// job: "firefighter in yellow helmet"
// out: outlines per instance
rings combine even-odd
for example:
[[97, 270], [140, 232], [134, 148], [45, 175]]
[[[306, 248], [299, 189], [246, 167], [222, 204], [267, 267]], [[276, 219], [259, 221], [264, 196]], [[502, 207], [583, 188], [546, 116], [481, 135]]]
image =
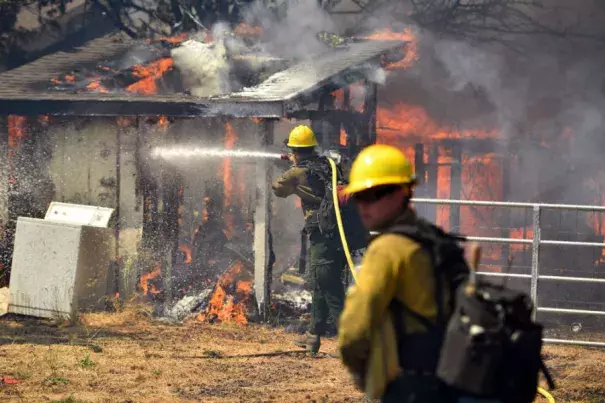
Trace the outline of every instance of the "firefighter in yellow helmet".
[[372, 240], [364, 257], [356, 284], [348, 292], [339, 324], [338, 348], [343, 362], [353, 376], [358, 386], [371, 398], [380, 398], [384, 402], [447, 402], [444, 389], [434, 374], [437, 351], [424, 351], [423, 340], [427, 330], [424, 323], [435, 321], [437, 313], [437, 299], [435, 293], [435, 281], [429, 254], [410, 238], [389, 231], [394, 225], [418, 226], [421, 220], [410, 207], [410, 202], [416, 182], [411, 165], [399, 149], [386, 145], [373, 145], [363, 149], [352, 164], [348, 187], [344, 190], [355, 200], [364, 224], [368, 230], [383, 233]]
[[304, 246], [308, 242], [309, 272], [307, 276], [311, 284], [312, 292], [312, 318], [310, 328], [302, 337], [294, 341], [296, 345], [314, 353], [320, 349], [320, 339], [328, 330], [328, 319], [330, 315], [336, 323], [344, 305], [344, 287], [342, 279], [346, 260], [340, 238], [336, 232], [330, 233], [320, 231], [318, 210], [325, 195], [325, 184], [320, 173], [331, 170], [327, 159], [317, 153], [316, 148], [318, 144], [313, 130], [307, 126], [301, 125], [294, 128], [289, 135], [287, 145], [291, 150], [290, 159], [293, 164], [272, 186], [275, 196], [283, 198], [293, 195], [300, 197], [305, 223], [302, 236]]

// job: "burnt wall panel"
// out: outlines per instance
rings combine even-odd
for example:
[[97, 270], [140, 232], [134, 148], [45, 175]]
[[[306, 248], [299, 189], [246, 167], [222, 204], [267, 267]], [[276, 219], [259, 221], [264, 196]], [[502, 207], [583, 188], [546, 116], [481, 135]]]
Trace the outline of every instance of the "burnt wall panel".
[[88, 119], [84, 122], [75, 120], [59, 126], [52, 126], [50, 130], [53, 143], [53, 153], [50, 168], [51, 176], [55, 185], [55, 200], [68, 203], [95, 205], [106, 207], [115, 207], [116, 203], [116, 131], [115, 122], [111, 119], [99, 118], [97, 119]]

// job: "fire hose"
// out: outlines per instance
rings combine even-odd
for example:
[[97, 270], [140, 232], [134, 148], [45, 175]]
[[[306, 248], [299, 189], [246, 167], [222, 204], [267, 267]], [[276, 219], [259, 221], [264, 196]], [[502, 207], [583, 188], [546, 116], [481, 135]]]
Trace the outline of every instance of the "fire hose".
[[355, 282], [357, 281], [357, 278], [354, 264], [349, 247], [347, 242], [341, 215], [340, 204], [338, 196], [337, 185], [337, 170], [336, 165], [333, 159], [327, 157], [331, 167], [332, 175], [332, 188], [334, 208], [335, 212], [338, 229], [343, 247], [347, 262]]
[[556, 403], [556, 402], [553, 396], [548, 392], [544, 389], [540, 387], [537, 388], [539, 394], [540, 394], [547, 399], [549, 403]]

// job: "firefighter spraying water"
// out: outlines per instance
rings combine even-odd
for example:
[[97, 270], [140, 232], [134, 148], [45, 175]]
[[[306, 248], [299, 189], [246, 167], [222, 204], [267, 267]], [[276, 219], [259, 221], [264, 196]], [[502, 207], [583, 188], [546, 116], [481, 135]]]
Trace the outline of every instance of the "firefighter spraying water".
[[[346, 183], [343, 172], [344, 157], [334, 149], [319, 153], [317, 149], [318, 144], [314, 133], [310, 127], [301, 125], [294, 128], [289, 135], [287, 146], [291, 152], [287, 154], [257, 150], [238, 150], [200, 147], [181, 147], [167, 148], [159, 147], [152, 150], [151, 157], [169, 160], [198, 160], [210, 158], [230, 158], [288, 160], [293, 164], [273, 185], [274, 196], [284, 198], [296, 194], [301, 200], [305, 224], [301, 232], [301, 251], [299, 272], [305, 276], [309, 282], [313, 294], [312, 311], [312, 321], [309, 331], [300, 339], [295, 341], [296, 345], [315, 353], [320, 349], [320, 338], [328, 329], [328, 317], [332, 316], [336, 322], [343, 307], [344, 297], [343, 270], [349, 269], [354, 280], [356, 273], [351, 251], [363, 249], [367, 244], [369, 233], [364, 229], [356, 210], [348, 198], [341, 195]], [[306, 264], [308, 246], [309, 264]]]
[[[345, 186], [342, 170], [343, 157], [338, 151], [328, 150], [317, 154], [327, 164], [321, 169], [313, 169], [312, 175], [316, 176], [319, 181], [320, 193], [324, 196], [324, 201], [321, 206], [321, 224], [323, 233], [333, 233], [345, 255], [346, 263], [354, 280], [356, 276], [355, 265], [351, 251], [363, 249], [366, 245], [366, 231], [364, 231], [351, 203], [347, 203], [347, 199], [339, 198], [339, 191]], [[271, 159], [292, 162], [296, 165], [294, 154], [302, 150], [315, 149], [317, 144], [314, 133], [308, 126], [299, 126], [292, 131], [290, 138], [302, 135], [310, 138], [298, 143], [305, 145], [297, 147], [295, 141], [289, 141], [288, 145], [294, 152], [290, 154], [257, 150], [250, 150], [201, 147], [155, 147], [150, 154], [152, 158], [160, 158], [168, 161], [173, 160], [199, 160], [213, 158]], [[314, 145], [306, 146], [307, 142]], [[343, 215], [348, 219], [343, 221]], [[303, 266], [300, 271], [305, 271]]]

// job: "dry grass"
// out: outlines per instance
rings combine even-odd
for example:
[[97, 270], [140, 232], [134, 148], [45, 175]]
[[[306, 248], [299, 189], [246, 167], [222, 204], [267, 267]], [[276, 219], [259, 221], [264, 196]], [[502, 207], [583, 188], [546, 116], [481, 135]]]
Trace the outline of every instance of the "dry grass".
[[[78, 325], [66, 325], [19, 318], [0, 318], [0, 375], [9, 375], [20, 381], [15, 385], [0, 384], [0, 401], [41, 402], [272, 402], [362, 402], [362, 396], [355, 391], [339, 361], [326, 355], [311, 357], [301, 353], [264, 357], [244, 356], [259, 353], [292, 350], [291, 335], [275, 329], [254, 325], [243, 327], [223, 325], [209, 325], [193, 322], [178, 326], [158, 323], [150, 320], [149, 309], [141, 305], [129, 307], [118, 313], [83, 315]], [[560, 389], [554, 392], [557, 402], [605, 402], [605, 386], [602, 378], [605, 373], [605, 352], [573, 347], [547, 347], [549, 364], [555, 371]], [[334, 341], [327, 340], [324, 346], [327, 352], [335, 352]]]
[[[224, 325], [210, 325], [192, 322], [180, 326], [163, 324], [151, 321], [145, 306], [130, 307], [119, 313], [83, 315], [78, 326], [65, 326], [30, 320], [0, 320], [0, 369], [0, 375], [11, 375], [21, 382], [16, 385], [0, 385], [0, 401], [45, 402], [54, 401], [71, 402], [240, 402], [351, 401], [361, 401], [361, 396], [352, 387], [338, 360], [325, 355], [310, 357], [303, 353], [270, 357], [252, 357], [228, 358], [228, 356], [292, 350], [291, 335], [282, 331], [254, 325], [244, 327]], [[334, 341], [325, 342], [325, 351], [335, 351]]]

